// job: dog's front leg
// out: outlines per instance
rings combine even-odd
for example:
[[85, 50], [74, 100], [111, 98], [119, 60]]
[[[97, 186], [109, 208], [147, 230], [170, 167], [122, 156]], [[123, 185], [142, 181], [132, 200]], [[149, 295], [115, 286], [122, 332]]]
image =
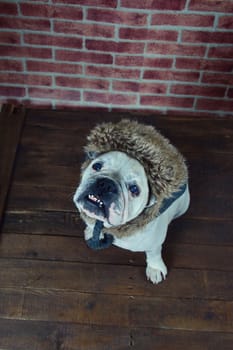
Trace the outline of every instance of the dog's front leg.
[[84, 232], [85, 238], [86, 241], [93, 237], [93, 227], [91, 227], [87, 225]]
[[153, 249], [145, 252], [146, 254], [146, 258], [147, 264], [146, 273], [147, 277], [152, 283], [157, 284], [161, 282], [162, 280], [166, 278], [167, 272], [167, 268], [163, 261], [161, 254], [162, 246], [163, 245], [160, 245]]

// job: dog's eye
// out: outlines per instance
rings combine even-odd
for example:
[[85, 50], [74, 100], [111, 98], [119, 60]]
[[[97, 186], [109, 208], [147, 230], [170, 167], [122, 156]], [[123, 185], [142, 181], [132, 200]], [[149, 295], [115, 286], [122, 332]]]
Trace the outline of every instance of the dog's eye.
[[140, 192], [140, 191], [139, 187], [135, 184], [133, 184], [129, 186], [129, 190], [134, 197], [135, 197], [139, 196]]
[[101, 162], [97, 162], [92, 165], [93, 170], [97, 171], [97, 172], [101, 170], [103, 165]]

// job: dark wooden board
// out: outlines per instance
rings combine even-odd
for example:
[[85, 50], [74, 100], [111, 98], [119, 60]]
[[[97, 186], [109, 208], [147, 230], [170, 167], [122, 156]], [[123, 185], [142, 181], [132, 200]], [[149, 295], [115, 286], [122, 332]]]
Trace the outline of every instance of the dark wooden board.
[[[75, 192], [76, 185], [70, 187], [62, 186], [47, 186], [24, 184], [18, 184], [14, 183], [11, 188], [8, 204], [8, 209], [10, 212], [41, 211], [52, 211], [75, 212], [76, 210], [72, 199]], [[191, 187], [191, 193], [192, 199], [190, 207], [186, 215], [187, 217], [200, 218], [231, 219], [233, 211], [233, 202], [231, 192], [227, 191], [226, 195], [221, 196], [222, 191], [215, 182], [216, 187], [212, 187], [213, 191], [209, 188], [209, 193], [201, 192], [202, 194]]]
[[55, 261], [50, 261], [34, 259], [15, 259], [9, 260], [5, 259], [1, 259], [0, 270], [0, 288], [12, 288], [16, 289], [20, 288], [48, 290], [73, 291], [84, 293], [91, 291], [98, 294], [125, 295], [147, 297], [180, 298], [180, 296], [187, 299], [198, 299], [221, 300], [230, 301], [232, 298], [233, 276], [233, 271], [223, 271], [192, 269], [178, 269], [172, 268], [169, 272], [168, 278], [162, 283], [155, 287], [146, 280], [145, 271], [144, 267], [129, 265], [121, 265], [102, 263], [73, 262]]
[[51, 322], [37, 321], [0, 319], [0, 345], [1, 349], [8, 350], [61, 350], [65, 349], [70, 350], [107, 350], [111, 349], [115, 350], [126, 349], [132, 349], [130, 344], [131, 340], [130, 330], [122, 327], [104, 327], [92, 325], [82, 325], [74, 323]]
[[[84, 231], [85, 225], [81, 220], [78, 213], [73, 212], [41, 211], [29, 211], [7, 212], [4, 218], [2, 231], [5, 233], [24, 233], [32, 235], [37, 234], [44, 235], [67, 236], [84, 237]], [[192, 218], [187, 215], [172, 222], [169, 227], [166, 242], [173, 243], [196, 244], [224, 246], [227, 245], [233, 245], [233, 220], [219, 219]]]
[[109, 294], [84, 293], [73, 291], [67, 291], [32, 289], [0, 289], [0, 297], [2, 302], [0, 313], [0, 318], [9, 318], [9, 311], [11, 311], [11, 318], [22, 320], [27, 319], [29, 320], [46, 321], [72, 322], [87, 325], [120, 326], [129, 327], [139, 327], [164, 328], [182, 330], [207, 331], [220, 332], [231, 332], [233, 319], [233, 302], [231, 301], [196, 299], [174, 298], [126, 296], [117, 294], [113, 296]]
[[[227, 130], [219, 125], [220, 132], [216, 127], [215, 132], [212, 131], [209, 121], [203, 121], [203, 129], [197, 124], [193, 125], [189, 123], [189, 132], [186, 131], [187, 126], [183, 129], [179, 128], [178, 124], [174, 124], [173, 128], [168, 124], [162, 128], [158, 129], [178, 147], [186, 154], [195, 151], [223, 153], [223, 152], [232, 154], [233, 140], [232, 129]], [[45, 135], [49, 135], [50, 143], [47, 145], [50, 151], [57, 147], [58, 149], [64, 147], [69, 151], [71, 151], [79, 153], [83, 148], [86, 142], [86, 138], [92, 127], [96, 124], [87, 119], [83, 125], [79, 125], [79, 130], [78, 131], [70, 127], [70, 129], [51, 129], [44, 126], [27, 125], [24, 134], [25, 139], [24, 142], [25, 147], [29, 147], [34, 143], [38, 143], [36, 150], [45, 147], [46, 139]], [[204, 133], [204, 129], [208, 129], [210, 132], [205, 137], [200, 134]], [[156, 124], [152, 119], [151, 124], [156, 125]]]
[[140, 350], [145, 349], [150, 350], [154, 350], [156, 345], [156, 350], [178, 350], [182, 349], [199, 350], [219, 350], [219, 348], [226, 350], [231, 350], [233, 339], [232, 333], [223, 333], [187, 331], [179, 331], [154, 329], [148, 327], [143, 329], [134, 327], [130, 328], [111, 326], [106, 327], [102, 326], [86, 325], [71, 323], [18, 320], [0, 319], [0, 347], [5, 350], [23, 350], [27, 349], [34, 350], [56, 350], [60, 349], [75, 350], [133, 350]]
[[[232, 266], [233, 248], [233, 185], [232, 181], [233, 167], [233, 119], [173, 117], [127, 113], [47, 111], [29, 110], [20, 141], [0, 237], [0, 350], [114, 350], [118, 349], [157, 350], [231, 350], [233, 340], [233, 270]], [[156, 286], [147, 281], [145, 273], [145, 257], [143, 253], [135, 253], [115, 247], [100, 252], [92, 251], [86, 246], [83, 236], [84, 226], [72, 202], [72, 196], [79, 181], [80, 167], [83, 160], [83, 149], [89, 129], [101, 121], [115, 121], [127, 116], [154, 125], [182, 151], [187, 159], [190, 176], [191, 205], [187, 213], [170, 225], [163, 251], [164, 259], [168, 267], [168, 277], [164, 282]]]
[[[26, 235], [12, 235], [2, 235], [0, 250], [0, 256], [6, 258], [7, 256], [13, 258], [33, 258], [51, 260], [79, 262], [101, 263], [122, 265], [135, 264], [133, 265], [144, 266], [145, 264], [144, 253], [135, 253], [115, 247], [99, 252], [93, 251], [87, 247], [83, 239], [78, 237], [48, 236], [33, 235], [29, 237]], [[165, 244], [163, 252], [164, 258], [169, 267], [196, 269], [207, 269], [224, 271], [233, 271], [232, 259], [233, 253], [233, 246], [199, 245], [193, 245], [180, 243], [178, 244]]]
[[17, 148], [19, 141], [24, 121], [25, 111], [23, 110], [15, 110], [13, 106], [5, 106], [0, 113], [0, 229], [1, 227], [1, 223], [9, 186]]

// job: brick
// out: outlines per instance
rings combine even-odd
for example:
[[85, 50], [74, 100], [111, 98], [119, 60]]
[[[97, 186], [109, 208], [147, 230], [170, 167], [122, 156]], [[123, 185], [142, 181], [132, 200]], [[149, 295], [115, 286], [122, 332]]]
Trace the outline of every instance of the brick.
[[50, 86], [52, 83], [52, 78], [48, 76], [38, 75], [26, 74], [6, 73], [2, 73], [0, 76], [0, 82], [3, 83], [13, 84], [32, 85], [37, 85]]
[[231, 29], [232, 31], [233, 27], [233, 16], [221, 16], [219, 19], [218, 27], [222, 29], [222, 28], [227, 29]]
[[55, 99], [68, 100], [80, 100], [80, 93], [81, 92], [72, 90], [56, 89], [36, 88], [28, 88], [29, 96], [35, 98]]
[[134, 66], [132, 67], [136, 66], [140, 67], [143, 66], [144, 58], [144, 56], [136, 56], [120, 55], [116, 55], [115, 60], [115, 64], [121, 66], [129, 67]]
[[25, 89], [24, 87], [10, 86], [0, 86], [0, 95], [3, 96], [21, 97], [25, 96]]
[[228, 96], [229, 98], [233, 98], [233, 88], [230, 88], [228, 92]]
[[[79, 0], [78, 3], [79, 6], [83, 5], [86, 6], [92, 6], [103, 7], [116, 8], [117, 6], [117, 0]], [[62, 3], [67, 4], [67, 0], [53, 0], [53, 3]], [[69, 0], [69, 4], [77, 4], [77, 0]]]
[[76, 77], [58, 77], [60, 76], [56, 77], [56, 84], [57, 86], [74, 88], [95, 89], [100, 90], [104, 89], [106, 90], [108, 89], [110, 84], [109, 81], [105, 80], [97, 79], [91, 79]]
[[144, 48], [145, 44], [136, 42], [137, 43], [125, 42], [106, 41], [100, 40], [90, 40], [86, 39], [86, 45], [85, 45], [88, 50], [92, 50], [108, 52], [121, 53], [133, 53], [137, 54], [141, 53], [141, 55], [144, 51]]
[[4, 56], [23, 57], [36, 58], [47, 59], [52, 58], [52, 50], [48, 48], [37, 48], [18, 46], [7, 46], [3, 45], [5, 46], [0, 46], [0, 50], [2, 58]]
[[233, 110], [233, 100], [219, 99], [211, 99], [199, 98], [197, 101], [196, 109], [199, 110], [206, 110], [223, 111], [227, 111], [232, 112]]
[[136, 12], [126, 12], [114, 10], [108, 10], [100, 9], [94, 8], [96, 9], [88, 9], [87, 19], [90, 20], [98, 22], [114, 23], [119, 24], [129, 25], [136, 26], [143, 26], [147, 24], [147, 14]]
[[147, 83], [128, 81], [113, 81], [113, 90], [120, 91], [136, 92], [145, 93], [161, 94], [165, 94], [167, 90], [167, 86], [166, 84], [158, 83]]
[[167, 58], [150, 58], [143, 56], [125, 56], [117, 55], [115, 59], [115, 64], [121, 66], [129, 67], [131, 66], [146, 67], [150, 67], [157, 68], [155, 67], [162, 68], [171, 68], [173, 61], [173, 59]]
[[104, 104], [126, 105], [135, 105], [137, 101], [137, 100], [136, 96], [132, 95], [121, 94], [107, 93], [91, 92], [87, 91], [85, 92], [84, 93], [84, 101], [87, 102], [92, 102]]
[[21, 11], [24, 16], [32, 16], [39, 17], [52, 18], [69, 19], [78, 20], [82, 20], [83, 16], [81, 8], [69, 6], [70, 7], [64, 6], [55, 6], [36, 4], [25, 3], [21, 3], [20, 5]]
[[108, 67], [88, 66], [86, 68], [86, 75], [96, 76], [100, 77], [113, 78], [132, 79], [139, 79], [140, 77], [140, 70], [138, 69], [128, 69]]
[[147, 49], [147, 53], [152, 54], [170, 55], [185, 56], [194, 56], [203, 57], [205, 53], [206, 49], [206, 47], [205, 46], [201, 46], [195, 45], [196, 46], [188, 45], [165, 43], [148, 43]]
[[145, 79], [156, 80], [161, 80], [180, 81], [190, 81], [194, 82], [198, 81], [199, 77], [199, 73], [197, 72], [189, 72], [175, 71], [177, 70], [172, 71], [164, 70], [165, 71], [159, 70], [145, 70], [143, 78]]
[[147, 40], [168, 41], [177, 41], [178, 36], [178, 32], [173, 30], [165, 30], [149, 29], [145, 29], [135, 28], [137, 29], [131, 28], [121, 28], [119, 32], [119, 35], [120, 39], [133, 40], [143, 40], [143, 41]]
[[82, 48], [82, 38], [67, 37], [51, 35], [35, 34], [24, 34], [24, 42], [28, 44], [36, 45], [57, 46], [79, 49]]
[[155, 106], [166, 107], [174, 107], [191, 108], [193, 107], [194, 99], [192, 98], [187, 97], [183, 98], [176, 97], [162, 96], [144, 95], [146, 96], [141, 96], [141, 97], [140, 101], [141, 105]]
[[54, 24], [54, 31], [59, 33], [72, 34], [88, 37], [89, 36], [94, 37], [113, 38], [115, 34], [115, 30], [114, 26], [95, 24], [88, 24], [80, 22], [70, 21], [69, 22], [63, 21], [56, 21], [55, 19]]
[[152, 25], [157, 25], [155, 26], [164, 25], [174, 26], [201, 27], [211, 27], [213, 26], [215, 17], [211, 15], [205, 15], [185, 14], [177, 13], [169, 14], [157, 13], [153, 15], [152, 16]]
[[140, 0], [135, 1], [129, 0], [122, 0], [121, 3], [121, 7], [142, 9], [144, 10], [146, 9], [153, 10], [183, 10], [186, 2], [186, 0], [165, 0], [167, 1], [161, 0], [146, 0], [148, 1]]
[[227, 46], [223, 46], [213, 47], [209, 49], [208, 57], [211, 58], [219, 58], [232, 59], [233, 55], [233, 46], [231, 45]]
[[186, 95], [200, 96], [217, 97], [224, 97], [225, 93], [225, 88], [223, 87], [209, 86], [199, 86], [189, 85], [185, 85], [181, 84], [183, 85], [173, 85], [171, 88], [171, 94]]
[[23, 69], [23, 65], [21, 61], [17, 60], [4, 59], [0, 59], [0, 70], [5, 71], [22, 71]]
[[3, 15], [16, 15], [18, 14], [17, 5], [16, 3], [2, 2], [0, 4], [0, 14]]
[[204, 11], [224, 12], [228, 13], [233, 12], [233, 1], [231, 0], [200, 0], [191, 0], [191, 1], [189, 5], [189, 10]]
[[182, 34], [182, 40], [183, 42], [196, 43], [232, 43], [233, 41], [233, 31], [232, 33], [228, 32], [219, 32], [199, 31], [183, 31]]
[[206, 83], [215, 84], [219, 84], [232, 85], [233, 83], [233, 74], [221, 73], [204, 73], [202, 78], [202, 82]]
[[104, 54], [85, 52], [78, 51], [60, 50], [56, 50], [56, 60], [68, 61], [72, 61], [80, 63], [81, 62], [95, 63], [106, 64], [111, 64], [113, 63], [113, 59], [112, 55], [108, 54]]
[[0, 32], [0, 43], [3, 44], [20, 44], [20, 34], [16, 32]]
[[0, 28], [8, 28], [16, 30], [18, 29], [21, 30], [26, 30], [45, 31], [50, 31], [50, 20], [35, 19], [17, 18], [13, 18], [15, 17], [10, 18], [4, 17], [6, 18], [1, 18], [0, 24]]
[[72, 64], [65, 63], [51, 62], [46, 62], [34, 60], [32, 61], [28, 60], [26, 64], [27, 68], [27, 71], [42, 72], [47, 72], [65, 74], [82, 74], [82, 66], [77, 64], [72, 63]]
[[210, 71], [216, 71], [231, 72], [233, 68], [233, 60], [228, 62], [229, 61], [223, 60], [213, 60], [203, 59], [183, 58], [176, 58], [176, 68], [181, 69], [201, 70]]

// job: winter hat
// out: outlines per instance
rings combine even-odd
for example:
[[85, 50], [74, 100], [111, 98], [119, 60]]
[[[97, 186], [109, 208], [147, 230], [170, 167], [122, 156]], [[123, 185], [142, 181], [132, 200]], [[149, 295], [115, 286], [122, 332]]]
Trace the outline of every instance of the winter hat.
[[[87, 138], [87, 144], [84, 149], [87, 155], [87, 159], [82, 166], [82, 171], [84, 171], [91, 161], [101, 154], [111, 151], [121, 151], [138, 160], [143, 166], [147, 176], [150, 189], [150, 197], [155, 199], [155, 203], [146, 207], [140, 215], [134, 219], [120, 226], [106, 229], [108, 230], [103, 229], [103, 233], [107, 232], [117, 237], [129, 236], [147, 224], [160, 214], [165, 201], [169, 201], [188, 182], [188, 173], [184, 158], [174, 146], [152, 126], [143, 124], [128, 119], [124, 119], [117, 123], [102, 123], [93, 128]], [[94, 219], [90, 218], [82, 212], [81, 215], [86, 222], [93, 223]]]

